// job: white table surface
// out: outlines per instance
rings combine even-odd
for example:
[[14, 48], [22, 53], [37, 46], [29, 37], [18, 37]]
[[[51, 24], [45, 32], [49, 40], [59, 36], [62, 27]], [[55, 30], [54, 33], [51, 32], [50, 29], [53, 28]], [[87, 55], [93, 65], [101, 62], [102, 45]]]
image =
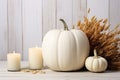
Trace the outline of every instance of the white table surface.
[[[44, 69], [42, 70], [46, 72], [47, 73], [43, 74], [38, 73], [36, 74], [21, 72], [8, 72], [7, 70], [7, 66], [5, 61], [3, 62], [2, 60], [0, 63], [0, 80], [120, 80], [120, 71], [116, 71], [112, 72], [111, 71], [107, 71], [103, 73], [93, 73], [86, 71], [70, 72], [56, 72], [49, 69]], [[22, 62], [21, 66], [23, 67], [21, 68], [25, 68], [28, 67], [28, 62]]]

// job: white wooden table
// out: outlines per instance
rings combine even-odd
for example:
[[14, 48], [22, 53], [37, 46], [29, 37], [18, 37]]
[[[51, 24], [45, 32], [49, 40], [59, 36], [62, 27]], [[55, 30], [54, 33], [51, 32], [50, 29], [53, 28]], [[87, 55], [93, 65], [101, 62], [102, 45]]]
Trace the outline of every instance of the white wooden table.
[[[46, 72], [47, 73], [43, 74], [38, 73], [36, 74], [21, 72], [8, 72], [7, 69], [6, 65], [7, 67], [5, 60], [3, 63], [1, 60], [0, 65], [0, 80], [120, 80], [120, 71], [113, 72], [107, 71], [104, 73], [93, 73], [86, 71], [70, 72], [56, 72], [49, 69], [44, 69], [42, 70]], [[26, 62], [22, 62], [22, 68], [24, 68], [28, 67], [28, 63]]]

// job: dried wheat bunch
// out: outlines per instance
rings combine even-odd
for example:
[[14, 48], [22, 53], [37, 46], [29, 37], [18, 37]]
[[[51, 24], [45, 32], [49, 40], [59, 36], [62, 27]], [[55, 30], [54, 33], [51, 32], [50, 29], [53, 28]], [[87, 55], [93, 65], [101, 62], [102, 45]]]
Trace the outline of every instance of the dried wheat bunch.
[[90, 55], [93, 55], [93, 50], [96, 49], [97, 49], [98, 53], [98, 55], [103, 57], [107, 59], [108, 63], [108, 69], [119, 69], [120, 71], [120, 35], [118, 38], [118, 36], [120, 33], [119, 25], [118, 25], [112, 30], [108, 29], [110, 28], [110, 25], [108, 25], [108, 20], [106, 19], [99, 19], [101, 20], [97, 19], [94, 15], [91, 19], [89, 19], [86, 17], [84, 17], [84, 21], [83, 22], [79, 21], [78, 22], [77, 26], [84, 32], [85, 32], [88, 37], [88, 38], [90, 42]]

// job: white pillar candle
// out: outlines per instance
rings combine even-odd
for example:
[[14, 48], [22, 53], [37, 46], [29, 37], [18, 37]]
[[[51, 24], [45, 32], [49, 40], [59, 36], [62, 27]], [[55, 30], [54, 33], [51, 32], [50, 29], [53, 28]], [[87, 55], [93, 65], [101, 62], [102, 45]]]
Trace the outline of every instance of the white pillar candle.
[[42, 52], [42, 48], [34, 47], [36, 48], [29, 48], [29, 65], [30, 69], [42, 69], [43, 65], [43, 61]]
[[12, 53], [7, 54], [7, 67], [8, 71], [19, 71], [20, 70], [20, 66], [21, 56], [19, 53], [15, 53], [15, 51]]

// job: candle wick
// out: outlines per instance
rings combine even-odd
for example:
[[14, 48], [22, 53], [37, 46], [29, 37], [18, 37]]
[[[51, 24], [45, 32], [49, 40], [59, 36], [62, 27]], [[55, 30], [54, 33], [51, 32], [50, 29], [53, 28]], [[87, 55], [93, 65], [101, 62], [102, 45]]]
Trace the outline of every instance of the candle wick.
[[15, 54], [15, 51], [13, 51], [13, 54]]
[[36, 47], [37, 48], [38, 48], [37, 44]]

